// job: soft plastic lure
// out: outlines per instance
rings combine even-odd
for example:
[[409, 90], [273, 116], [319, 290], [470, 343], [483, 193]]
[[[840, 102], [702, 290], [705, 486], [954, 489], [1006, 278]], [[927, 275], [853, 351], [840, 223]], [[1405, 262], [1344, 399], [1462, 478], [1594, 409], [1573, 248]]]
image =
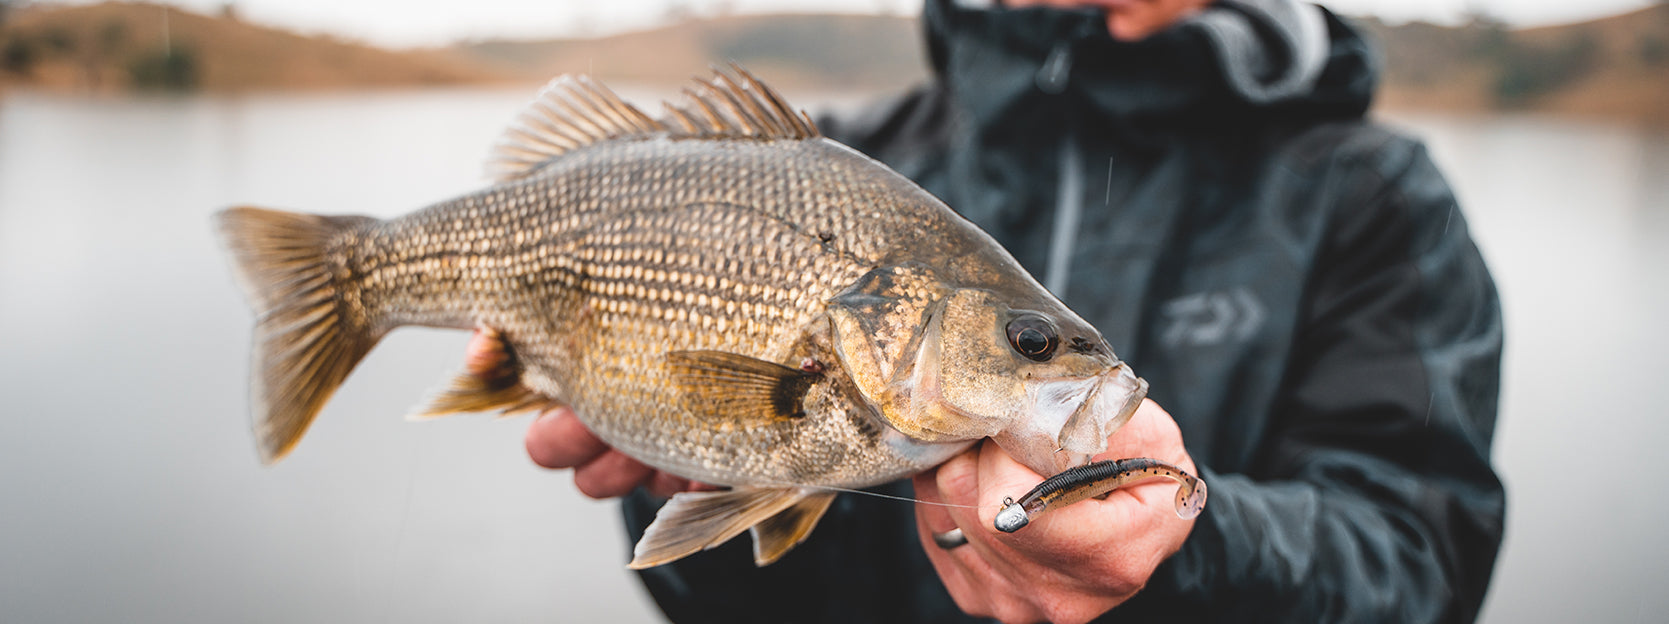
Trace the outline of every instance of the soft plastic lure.
[[1004, 500], [1002, 509], [995, 518], [995, 528], [1010, 534], [1024, 527], [1047, 509], [1063, 507], [1089, 498], [1103, 496], [1122, 486], [1151, 478], [1163, 477], [1177, 481], [1180, 485], [1175, 500], [1175, 511], [1182, 519], [1191, 519], [1201, 514], [1207, 498], [1207, 486], [1203, 481], [1171, 464], [1150, 458], [1134, 458], [1095, 462], [1066, 470], [1046, 479], [1017, 501], [1011, 498]]

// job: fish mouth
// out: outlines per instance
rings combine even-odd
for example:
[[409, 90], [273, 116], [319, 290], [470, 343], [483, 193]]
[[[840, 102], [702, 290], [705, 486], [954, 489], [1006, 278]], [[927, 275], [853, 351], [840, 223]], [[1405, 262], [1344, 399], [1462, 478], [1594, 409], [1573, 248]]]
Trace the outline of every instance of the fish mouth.
[[1047, 381], [1031, 388], [1033, 413], [1022, 423], [991, 436], [1009, 455], [1038, 474], [1047, 476], [1088, 462], [1090, 458], [1106, 449], [1108, 436], [1128, 422], [1147, 394], [1148, 384], [1121, 362], [1108, 372], [1092, 378]]

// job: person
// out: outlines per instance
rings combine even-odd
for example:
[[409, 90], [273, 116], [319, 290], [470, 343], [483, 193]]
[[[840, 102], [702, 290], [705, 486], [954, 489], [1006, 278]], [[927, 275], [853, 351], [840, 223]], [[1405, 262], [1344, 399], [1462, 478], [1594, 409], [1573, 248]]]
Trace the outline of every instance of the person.
[[[928, 0], [924, 14], [933, 81], [857, 118], [824, 120], [823, 131], [918, 181], [997, 239], [1064, 301], [1092, 323], [1151, 386], [1150, 398], [1100, 457], [1157, 457], [1196, 471], [1211, 487], [1206, 510], [1192, 523], [1170, 514], [1170, 482], [1134, 486], [1132, 493], [1052, 511], [1053, 519], [1008, 536], [991, 530], [991, 501], [1022, 493], [1041, 479], [988, 442], [915, 479], [875, 490], [923, 500], [915, 505], [849, 494], [838, 498], [809, 540], [770, 568], [754, 568], [745, 539], [642, 573], [642, 580], [672, 621], [959, 622], [993, 617], [1010, 622], [1158, 621], [1463, 622], [1477, 618], [1502, 538], [1505, 493], [1488, 460], [1497, 408], [1502, 327], [1496, 291], [1448, 187], [1419, 142], [1364, 118], [1374, 88], [1375, 62], [1362, 36], [1328, 10], [1287, 0], [1010, 0], [1003, 7]], [[529, 426], [526, 450], [540, 466], [572, 468], [578, 489], [594, 497], [622, 496], [625, 520], [635, 541], [665, 496], [700, 485], [652, 470], [600, 443], [568, 410], [557, 410]], [[945, 550], [931, 539], [961, 528], [969, 543]], [[978, 511], [934, 504], [988, 505]]]

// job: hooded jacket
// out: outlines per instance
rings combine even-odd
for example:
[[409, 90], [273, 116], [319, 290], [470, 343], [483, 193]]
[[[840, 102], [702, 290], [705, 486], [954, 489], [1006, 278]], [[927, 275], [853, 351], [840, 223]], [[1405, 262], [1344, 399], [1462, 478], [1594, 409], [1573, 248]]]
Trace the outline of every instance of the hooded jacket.
[[[1099, 621], [1466, 622], [1476, 619], [1501, 541], [1505, 494], [1488, 461], [1497, 409], [1502, 326], [1495, 288], [1448, 187], [1419, 142], [1364, 119], [1375, 81], [1373, 56], [1361, 36], [1330, 12], [1288, 0], [1226, 1], [1139, 43], [1113, 41], [1100, 11], [976, 8], [929, 0], [924, 16], [934, 81], [854, 120], [825, 120], [823, 131], [910, 176], [992, 235], [1059, 297], [1093, 324], [1151, 386], [1150, 396], [1174, 416], [1212, 496], [1181, 550], [1161, 565], [1143, 591]], [[974, 620], [957, 610], [921, 550], [908, 503], [843, 494], [806, 542], [772, 567], [755, 569], [746, 539], [641, 574], [652, 595], [673, 621], [957, 622]], [[623, 504], [635, 540], [659, 503], [639, 493]], [[908, 496], [908, 481], [877, 490]]]

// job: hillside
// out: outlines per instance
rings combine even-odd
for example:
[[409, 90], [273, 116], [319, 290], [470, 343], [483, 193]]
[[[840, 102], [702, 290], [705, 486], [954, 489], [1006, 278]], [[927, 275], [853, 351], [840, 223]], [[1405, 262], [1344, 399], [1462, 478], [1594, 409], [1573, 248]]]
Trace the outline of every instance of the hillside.
[[[64, 91], [115, 91], [152, 88], [199, 89], [211, 91], [389, 87], [516, 81], [535, 84], [560, 73], [587, 72], [607, 80], [675, 84], [725, 61], [739, 61], [784, 88], [874, 92], [920, 81], [926, 73], [915, 19], [856, 15], [770, 15], [694, 19], [661, 28], [592, 39], [467, 42], [442, 50], [390, 51], [324, 37], [308, 37], [243, 22], [232, 15], [207, 16], [144, 3], [109, 3], [84, 7], [35, 6], [8, 14], [0, 25], [0, 88], [8, 85]], [[1383, 49], [1386, 68], [1378, 106], [1391, 109], [1518, 110], [1599, 116], [1669, 123], [1669, 4], [1660, 4], [1634, 13], [1574, 24], [1515, 31], [1484, 18], [1456, 28], [1422, 23], [1388, 25], [1370, 17], [1357, 21]]]
[[435, 52], [395, 52], [322, 37], [308, 37], [243, 22], [232, 15], [208, 16], [149, 3], [109, 3], [87, 6], [33, 6], [8, 13], [0, 30], [0, 85], [22, 85], [60, 91], [105, 92], [141, 89], [199, 89], [221, 91], [264, 89], [309, 89], [454, 84], [511, 78], [499, 69], [472, 64], [458, 54]]
[[1370, 18], [1357, 21], [1381, 44], [1386, 67], [1380, 101], [1383, 107], [1456, 110], [1519, 110], [1635, 119], [1669, 123], [1669, 4], [1661, 4], [1631, 13], [1580, 23], [1514, 31], [1488, 20], [1477, 20], [1460, 27], [1444, 27], [1420, 22], [1391, 27]]
[[850, 15], [764, 15], [691, 20], [668, 27], [595, 39], [530, 41], [490, 41], [462, 44], [455, 49], [466, 58], [532, 76], [550, 76], [581, 71], [609, 80], [676, 83], [706, 72], [712, 64], [734, 61], [772, 78], [773, 83], [786, 88], [856, 88], [868, 90], [899, 88], [923, 80], [927, 73], [915, 18]]

